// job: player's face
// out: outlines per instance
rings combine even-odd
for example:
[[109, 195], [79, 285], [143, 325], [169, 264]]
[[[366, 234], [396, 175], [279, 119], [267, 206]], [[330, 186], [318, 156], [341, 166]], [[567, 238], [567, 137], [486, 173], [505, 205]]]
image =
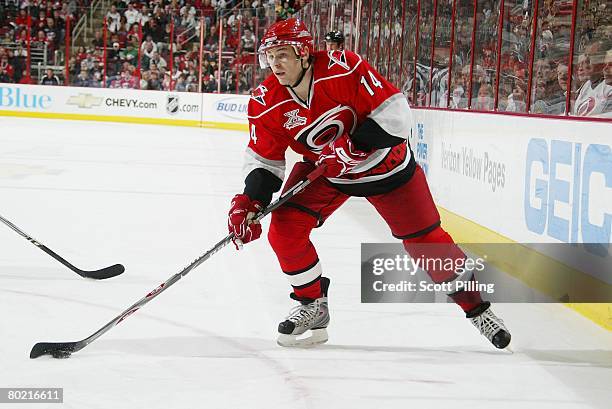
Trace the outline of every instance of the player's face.
[[294, 48], [290, 46], [284, 46], [275, 48], [266, 51], [266, 55], [267, 61], [275, 76], [282, 85], [293, 85], [298, 79], [301, 74], [302, 69], [301, 60], [296, 54]]
[[339, 50], [340, 48], [339, 44], [335, 42], [328, 42], [327, 41], [326, 46], [327, 51]]

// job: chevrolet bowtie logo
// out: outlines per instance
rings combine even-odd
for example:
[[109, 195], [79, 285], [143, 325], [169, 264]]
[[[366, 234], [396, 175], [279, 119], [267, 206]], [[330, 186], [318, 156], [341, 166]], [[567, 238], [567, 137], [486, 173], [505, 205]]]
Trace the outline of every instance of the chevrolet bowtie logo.
[[81, 108], [91, 108], [95, 106], [100, 106], [102, 102], [103, 97], [95, 97], [91, 94], [87, 93], [80, 93], [76, 96], [69, 96], [67, 103], [69, 105], [75, 105]]

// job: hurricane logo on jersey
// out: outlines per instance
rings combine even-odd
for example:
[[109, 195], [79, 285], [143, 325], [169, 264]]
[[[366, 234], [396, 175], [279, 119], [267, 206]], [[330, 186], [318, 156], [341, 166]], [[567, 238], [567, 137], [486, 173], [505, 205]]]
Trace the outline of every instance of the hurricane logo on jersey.
[[267, 89], [264, 85], [259, 85], [256, 89], [252, 91], [251, 95], [251, 99], [252, 99], [264, 106], [266, 106], [265, 100], [264, 99], [265, 95], [268, 90]]
[[295, 139], [299, 142], [307, 147], [310, 151], [319, 152], [330, 142], [336, 139], [346, 132], [352, 134], [356, 128], [357, 122], [357, 116], [354, 110], [349, 107], [343, 106], [339, 106], [322, 114], [311, 124], [307, 127], [303, 129], [296, 135]]
[[577, 106], [576, 110], [576, 114], [579, 116], [588, 116], [595, 108], [596, 102], [595, 98], [591, 96], [587, 99], [583, 101]]

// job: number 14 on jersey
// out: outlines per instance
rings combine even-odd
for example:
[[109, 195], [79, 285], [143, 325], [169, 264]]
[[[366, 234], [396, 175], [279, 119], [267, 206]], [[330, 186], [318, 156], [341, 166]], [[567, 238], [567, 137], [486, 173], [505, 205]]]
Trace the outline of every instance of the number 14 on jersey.
[[[383, 88], [382, 83], [376, 78], [372, 72], [368, 70], [368, 73], [370, 77], [372, 83], [374, 87], [377, 87], [381, 89]], [[363, 84], [370, 95], [373, 96], [374, 92], [372, 88], [364, 76], [361, 76], [361, 81], [360, 79], [361, 84]]]

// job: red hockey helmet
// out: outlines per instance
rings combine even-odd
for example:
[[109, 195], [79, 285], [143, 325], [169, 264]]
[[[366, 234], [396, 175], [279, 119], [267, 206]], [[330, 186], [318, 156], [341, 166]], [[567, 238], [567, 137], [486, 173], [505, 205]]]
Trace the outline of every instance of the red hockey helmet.
[[270, 26], [263, 37], [258, 48], [259, 60], [261, 68], [268, 68], [269, 66], [265, 53], [269, 49], [277, 47], [289, 45], [293, 47], [298, 57], [304, 56], [306, 47], [312, 54], [313, 48], [313, 38], [306, 26], [300, 19], [295, 18], [291, 18], [286, 20], [280, 21]]

